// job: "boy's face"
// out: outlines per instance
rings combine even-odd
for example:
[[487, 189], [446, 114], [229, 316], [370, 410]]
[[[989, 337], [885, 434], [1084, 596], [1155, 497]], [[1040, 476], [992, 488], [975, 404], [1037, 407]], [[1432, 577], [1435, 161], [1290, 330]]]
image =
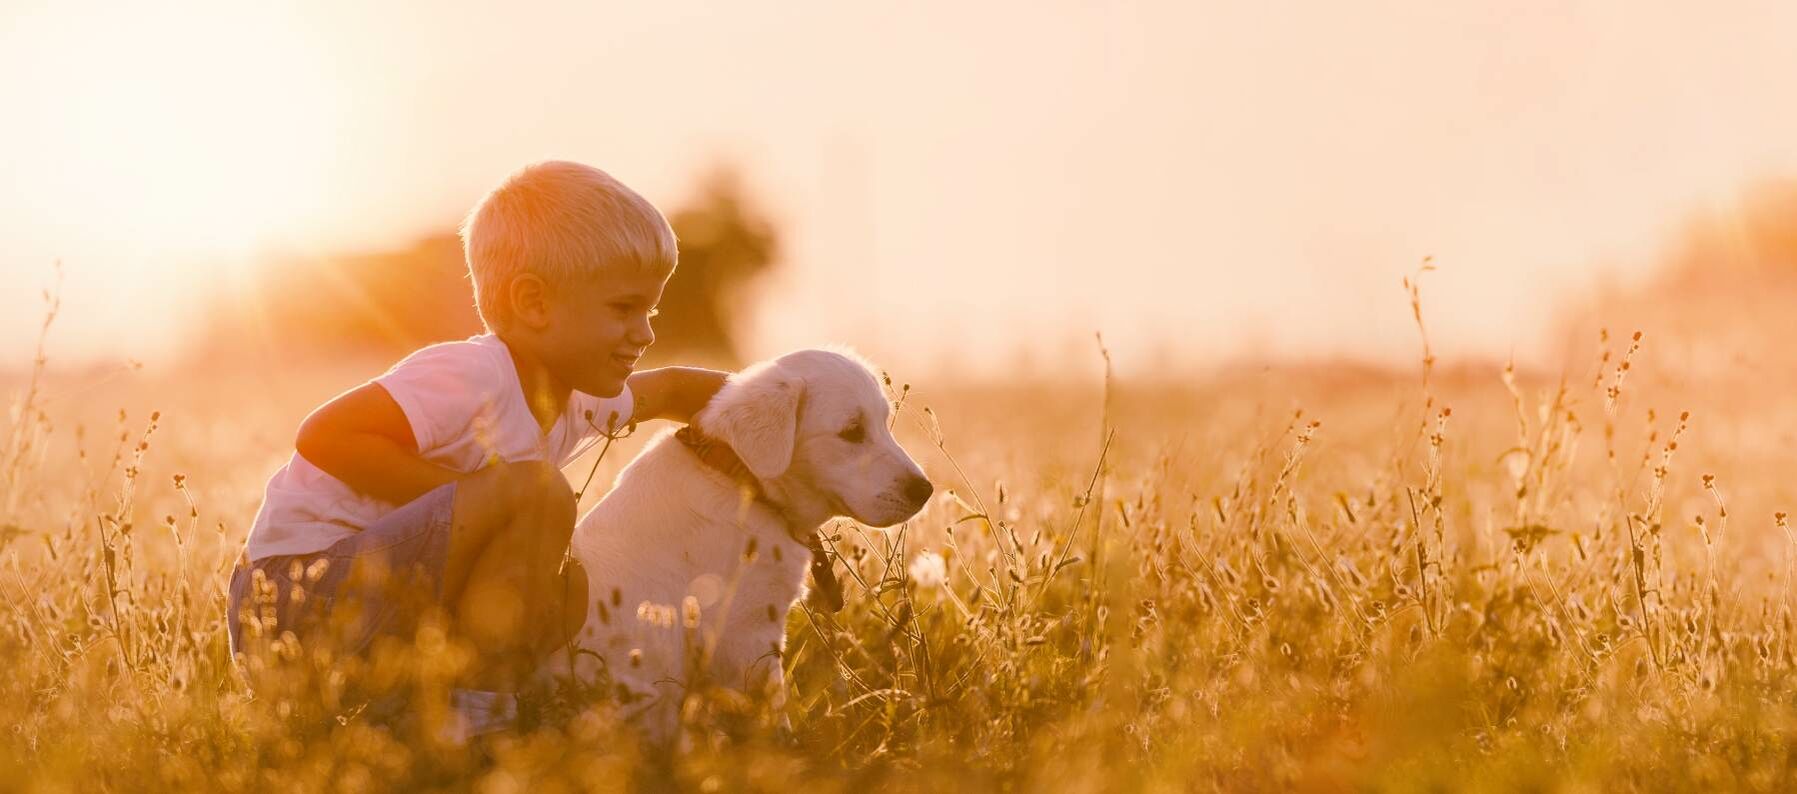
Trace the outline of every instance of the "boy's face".
[[636, 273], [620, 268], [615, 272], [583, 280], [551, 295], [546, 305], [547, 322], [538, 335], [538, 354], [544, 365], [560, 380], [579, 391], [603, 398], [619, 394], [638, 359], [654, 340], [651, 322], [670, 274], [656, 272]]

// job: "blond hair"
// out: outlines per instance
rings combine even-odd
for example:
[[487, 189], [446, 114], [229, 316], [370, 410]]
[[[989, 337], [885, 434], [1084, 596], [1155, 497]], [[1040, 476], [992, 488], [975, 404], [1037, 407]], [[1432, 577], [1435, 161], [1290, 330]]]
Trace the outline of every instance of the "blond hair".
[[677, 244], [673, 230], [659, 210], [641, 196], [598, 168], [567, 161], [543, 161], [520, 168], [481, 199], [470, 212], [460, 230], [480, 318], [490, 331], [500, 329], [510, 322], [504, 287], [517, 275], [532, 272], [554, 290], [613, 268], [633, 268], [640, 272], [671, 273], [677, 262]]

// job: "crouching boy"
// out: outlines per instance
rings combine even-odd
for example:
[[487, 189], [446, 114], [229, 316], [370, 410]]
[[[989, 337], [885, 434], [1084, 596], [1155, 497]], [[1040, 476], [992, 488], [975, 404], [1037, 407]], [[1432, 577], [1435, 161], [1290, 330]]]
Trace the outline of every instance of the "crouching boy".
[[419, 638], [437, 637], [473, 651], [471, 658], [448, 666], [453, 688], [515, 690], [548, 652], [576, 634], [588, 610], [586, 573], [567, 554], [577, 502], [560, 468], [601, 438], [633, 423], [661, 417], [686, 423], [724, 383], [721, 371], [673, 367], [632, 373], [654, 338], [650, 321], [678, 258], [673, 231], [652, 204], [596, 168], [555, 160], [527, 166], [510, 176], [476, 205], [461, 230], [479, 314], [489, 333], [418, 350], [375, 379], [340, 394], [311, 413], [298, 429], [295, 455], [272, 476], [230, 585], [228, 623], [233, 654], [252, 675], [280, 659], [325, 659], [332, 670], [352, 669], [374, 682], [395, 680], [395, 673], [374, 670], [377, 652], [402, 669]]

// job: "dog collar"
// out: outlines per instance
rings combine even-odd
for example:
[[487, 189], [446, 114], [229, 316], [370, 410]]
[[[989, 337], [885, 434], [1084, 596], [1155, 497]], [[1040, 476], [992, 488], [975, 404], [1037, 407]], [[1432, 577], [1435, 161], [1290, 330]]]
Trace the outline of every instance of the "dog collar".
[[731, 478], [748, 498], [765, 506], [775, 513], [789, 536], [809, 550], [812, 557], [810, 569], [816, 587], [811, 594], [815, 606], [821, 606], [831, 612], [840, 611], [844, 604], [841, 585], [816, 530], [801, 534], [782, 508], [768, 499], [758, 479], [726, 443], [706, 436], [694, 425], [689, 424], [678, 429], [674, 437], [707, 466]]

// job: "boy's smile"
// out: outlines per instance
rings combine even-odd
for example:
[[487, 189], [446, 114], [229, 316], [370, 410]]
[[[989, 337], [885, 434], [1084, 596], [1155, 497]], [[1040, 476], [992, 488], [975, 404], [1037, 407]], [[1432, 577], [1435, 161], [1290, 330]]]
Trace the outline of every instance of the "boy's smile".
[[600, 397], [617, 395], [639, 360], [655, 339], [651, 322], [665, 287], [666, 275], [657, 272], [609, 274], [575, 285], [552, 301], [551, 324], [544, 332], [544, 363], [569, 387]]

